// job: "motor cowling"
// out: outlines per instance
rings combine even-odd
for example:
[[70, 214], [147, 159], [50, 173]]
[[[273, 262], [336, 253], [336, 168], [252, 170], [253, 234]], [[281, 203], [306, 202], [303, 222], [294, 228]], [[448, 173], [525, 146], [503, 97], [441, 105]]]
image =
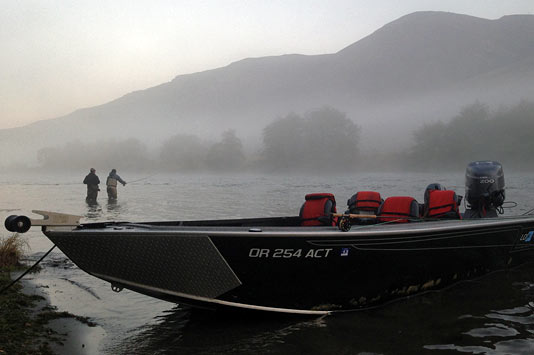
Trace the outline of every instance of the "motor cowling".
[[478, 215], [481, 217], [496, 217], [496, 211], [500, 212], [505, 199], [505, 183], [503, 169], [500, 163], [493, 161], [476, 161], [468, 164], [465, 176], [465, 197], [468, 207], [471, 211], [466, 211], [466, 214], [471, 215], [471, 219]]

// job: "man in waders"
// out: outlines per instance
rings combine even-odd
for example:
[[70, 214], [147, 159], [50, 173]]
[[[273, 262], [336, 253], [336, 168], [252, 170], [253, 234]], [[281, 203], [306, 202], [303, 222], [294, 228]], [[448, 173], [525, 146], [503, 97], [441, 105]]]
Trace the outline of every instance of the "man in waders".
[[127, 183], [116, 173], [116, 169], [112, 169], [108, 176], [106, 181], [108, 198], [112, 200], [113, 200], [117, 199], [117, 182], [120, 182], [123, 186]]
[[87, 194], [86, 201], [89, 202], [96, 202], [98, 191], [100, 191], [99, 186], [100, 181], [97, 175], [96, 174], [96, 170], [92, 167], [89, 174], [84, 178], [83, 183], [87, 185]]

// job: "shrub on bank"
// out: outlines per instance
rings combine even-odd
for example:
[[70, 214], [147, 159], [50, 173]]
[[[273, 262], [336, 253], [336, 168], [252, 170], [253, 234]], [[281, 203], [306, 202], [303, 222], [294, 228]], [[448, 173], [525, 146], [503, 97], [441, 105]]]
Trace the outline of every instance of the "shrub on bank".
[[24, 267], [21, 260], [28, 246], [27, 241], [17, 234], [7, 237], [0, 237], [0, 290], [3, 290], [0, 294], [0, 354], [37, 354], [44, 355], [53, 354], [48, 342], [57, 342], [61, 340], [46, 325], [47, 319], [41, 316], [42, 312], [35, 311], [36, 302], [44, 300], [42, 296], [36, 295], [28, 295], [21, 292], [22, 287], [18, 282], [6, 289], [11, 282], [10, 272], [14, 269]]
[[20, 260], [24, 256], [24, 252], [28, 245], [26, 240], [16, 233], [9, 237], [0, 239], [0, 269], [7, 269], [15, 267], [21, 266]]

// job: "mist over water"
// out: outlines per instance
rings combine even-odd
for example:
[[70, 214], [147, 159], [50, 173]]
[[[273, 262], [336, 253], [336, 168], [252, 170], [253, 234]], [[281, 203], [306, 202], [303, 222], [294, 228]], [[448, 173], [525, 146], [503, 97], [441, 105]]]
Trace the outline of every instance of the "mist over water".
[[[121, 161], [130, 170], [154, 169], [181, 172], [191, 171], [254, 170], [312, 171], [334, 166], [339, 171], [426, 170], [429, 164], [450, 169], [454, 160], [462, 159], [461, 165], [473, 160], [496, 159], [508, 166], [527, 166], [531, 170], [532, 104], [526, 105], [520, 100], [532, 100], [534, 69], [534, 15], [518, 15], [489, 20], [448, 12], [414, 12], [376, 29], [372, 34], [333, 53], [320, 55], [304, 55], [294, 54], [243, 59], [216, 69], [178, 76], [157, 86], [129, 93], [113, 101], [75, 111], [67, 115], [17, 128], [0, 130], [0, 167], [13, 169], [36, 168], [72, 170], [82, 164], [85, 169], [94, 165], [106, 170]], [[302, 149], [305, 155], [298, 154], [287, 164], [280, 153], [275, 160], [270, 156], [265, 131], [279, 120], [293, 115], [301, 116], [306, 121], [295, 130], [288, 130], [295, 142], [283, 140], [281, 147], [288, 155]], [[481, 118], [470, 115], [464, 108], [477, 102], [489, 107], [490, 113]], [[355, 127], [340, 128], [335, 112], [343, 114]], [[321, 113], [322, 125], [317, 125], [317, 112]], [[428, 150], [428, 141], [435, 144], [433, 150]], [[364, 169], [354, 169], [355, 162]], [[298, 149], [287, 149], [296, 143]]]
[[86, 143], [76, 141], [40, 149], [36, 152], [37, 166], [29, 167], [23, 162], [3, 169], [7, 171], [39, 174], [54, 172], [71, 173], [85, 171], [94, 166], [102, 176], [114, 167], [128, 173], [149, 175], [167, 173], [210, 173], [225, 174], [238, 172], [242, 173], [311, 174], [335, 175], [346, 173], [381, 172], [401, 171], [408, 172], [452, 171], [461, 172], [469, 162], [477, 160], [495, 160], [514, 170], [527, 171], [534, 169], [534, 157], [531, 153], [534, 149], [534, 103], [530, 101], [521, 101], [514, 105], [495, 110], [482, 103], [476, 103], [466, 106], [456, 115], [448, 120], [427, 123], [410, 131], [410, 143], [403, 142], [407, 133], [389, 125], [383, 126], [384, 134], [390, 136], [380, 140], [371, 140], [367, 131], [350, 116], [334, 107], [327, 106], [301, 114], [291, 113], [277, 119], [256, 132], [261, 134], [254, 144], [245, 143], [250, 137], [240, 137], [235, 130], [226, 130], [215, 140], [208, 140], [200, 136], [183, 133], [173, 135], [163, 140], [155, 147], [144, 144], [141, 138], [102, 140]]
[[[289, 353], [358, 353], [399, 354], [463, 352], [501, 354], [526, 354], [532, 347], [534, 296], [534, 266], [528, 265], [521, 268], [493, 274], [475, 281], [462, 283], [447, 290], [402, 300], [371, 311], [349, 313], [321, 318], [267, 317], [251, 317], [198, 311], [148, 297], [126, 290], [114, 293], [108, 283], [86, 274], [74, 265], [60, 251], [54, 251], [43, 263], [43, 270], [29, 281], [47, 294], [52, 304], [61, 310], [88, 317], [100, 325], [91, 333], [100, 352], [108, 354], [140, 352], [145, 353], [239, 354], [252, 353], [282, 354]], [[336, 175], [197, 174], [193, 175], [167, 174], [147, 175], [118, 172], [130, 184], [119, 186], [118, 201], [110, 203], [102, 190], [95, 206], [85, 203], [85, 186], [80, 182], [85, 174], [1, 175], [0, 180], [0, 215], [2, 219], [12, 214], [29, 214], [33, 208], [82, 215], [84, 222], [117, 220], [124, 221], [184, 220], [298, 215], [306, 193], [331, 192], [336, 196], [339, 211], [344, 211], [347, 199], [359, 190], [376, 190], [384, 196], [409, 195], [422, 202], [424, 190], [429, 183], [437, 182], [464, 195], [464, 173], [359, 173]], [[505, 215], [518, 215], [533, 208], [534, 182], [529, 175], [505, 168], [507, 201], [517, 201], [518, 207], [505, 210]], [[30, 260], [35, 260], [53, 245], [34, 227], [26, 236], [30, 245]]]

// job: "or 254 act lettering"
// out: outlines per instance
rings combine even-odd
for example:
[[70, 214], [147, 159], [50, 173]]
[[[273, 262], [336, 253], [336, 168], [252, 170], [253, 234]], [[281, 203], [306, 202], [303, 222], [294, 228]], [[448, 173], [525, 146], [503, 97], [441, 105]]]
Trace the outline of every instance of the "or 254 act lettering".
[[250, 248], [248, 256], [252, 258], [302, 258], [324, 258], [328, 257], [330, 253], [333, 249], [331, 248], [302, 250], [304, 249], [277, 249], [255, 248]]

